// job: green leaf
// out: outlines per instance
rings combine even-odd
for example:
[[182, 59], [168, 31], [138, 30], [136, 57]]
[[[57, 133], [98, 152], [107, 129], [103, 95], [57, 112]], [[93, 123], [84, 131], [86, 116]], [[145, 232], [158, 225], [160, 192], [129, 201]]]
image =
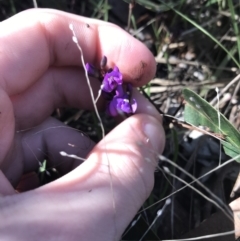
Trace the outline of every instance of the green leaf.
[[236, 161], [240, 162], [240, 135], [239, 131], [235, 129], [235, 128], [227, 119], [227, 118], [211, 106], [209, 103], [194, 92], [188, 89], [184, 89], [183, 92], [184, 97], [187, 103], [185, 107], [184, 116], [185, 121], [195, 126], [203, 126], [207, 127], [216, 134], [220, 134], [224, 138], [221, 142], [224, 148], [225, 153], [233, 158], [236, 158]]
[[[222, 141], [221, 143], [222, 143], [224, 150], [225, 154], [226, 154], [231, 157], [234, 158], [237, 156], [238, 156], [239, 156], [240, 152], [239, 147], [237, 148], [230, 144], [230, 143]], [[240, 158], [238, 157], [236, 159], [237, 162], [240, 162]]]

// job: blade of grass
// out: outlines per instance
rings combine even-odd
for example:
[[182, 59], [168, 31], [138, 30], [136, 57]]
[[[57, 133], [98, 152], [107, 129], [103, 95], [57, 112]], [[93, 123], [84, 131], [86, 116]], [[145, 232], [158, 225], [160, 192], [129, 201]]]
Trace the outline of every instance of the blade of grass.
[[137, 25], [136, 20], [134, 15], [132, 15], [131, 18], [131, 22], [134, 30], [136, 31], [137, 29]]
[[[157, 4], [148, 0], [135, 0], [135, 2], [144, 7], [147, 9], [149, 9], [156, 12], [162, 12], [167, 11], [171, 8], [170, 7], [164, 4]], [[171, 6], [176, 6], [180, 3], [175, 3], [171, 2]], [[131, 0], [124, 0], [125, 2], [130, 3], [133, 1]]]
[[[224, 59], [221, 62], [219, 66], [216, 70], [214, 74], [214, 76], [218, 77], [216, 78], [220, 77], [223, 71], [224, 67], [226, 67], [226, 66], [230, 59], [230, 56], [228, 55], [226, 55]], [[233, 56], [237, 51], [237, 46], [234, 45], [230, 51], [229, 51]]]
[[[185, 4], [186, 0], [181, 0], [179, 4], [178, 9], [181, 10], [182, 6]], [[177, 16], [174, 16], [173, 20], [172, 21], [172, 25], [174, 25], [175, 24], [177, 20]]]
[[11, 10], [11, 11], [13, 15], [17, 13], [15, 5], [13, 0], [10, 0]]
[[207, 7], [211, 6], [211, 5], [219, 2], [219, 0], [209, 0], [206, 4], [205, 6]]
[[172, 7], [165, 3], [161, 0], [158, 1], [160, 1], [167, 6], [173, 11], [181, 17], [190, 23], [202, 32], [218, 45], [220, 47], [228, 54], [237, 66], [239, 68], [240, 68], [240, 64], [232, 54], [232, 53], [225, 48], [225, 46], [220, 43], [212, 34], [202, 27], [197, 23], [188, 17], [184, 14], [180, 12], [176, 9], [173, 7]]
[[104, 5], [104, 21], [108, 21], [109, 15], [109, 9], [108, 0], [105, 0]]
[[239, 63], [240, 61], [240, 45], [239, 30], [237, 21], [235, 19], [235, 12], [234, 7], [232, 1], [233, 0], [228, 0], [228, 4], [231, 15], [231, 16], [233, 27], [234, 32], [237, 38], [237, 43], [238, 51]]
[[94, 9], [93, 14], [92, 12], [91, 18], [96, 18], [98, 13], [101, 8], [102, 10], [103, 3], [104, 5], [104, 0], [102, 0], [97, 3], [96, 2], [91, 0], [90, 3], [90, 5], [91, 3]]

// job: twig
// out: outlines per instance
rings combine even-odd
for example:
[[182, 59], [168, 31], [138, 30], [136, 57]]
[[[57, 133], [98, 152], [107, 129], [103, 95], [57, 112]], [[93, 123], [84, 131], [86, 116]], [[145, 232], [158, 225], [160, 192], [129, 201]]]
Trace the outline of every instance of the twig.
[[135, 2], [134, 0], [133, 1], [132, 0], [130, 4], [129, 2], [129, 8], [128, 17], [127, 32], [129, 32], [131, 23], [132, 10], [134, 6]]
[[216, 96], [210, 103], [213, 107], [216, 103], [218, 98], [220, 98], [230, 87], [238, 81], [240, 80], [240, 74], [238, 74], [228, 85], [219, 92], [219, 96]]
[[156, 62], [159, 63], [168, 64], [177, 65], [181, 63], [198, 67], [202, 66], [203, 67], [215, 69], [219, 69], [233, 72], [237, 72], [238, 70], [239, 69], [235, 67], [229, 68], [225, 67], [221, 67], [209, 65], [207, 65], [197, 61], [189, 61], [176, 58], [167, 58], [169, 59], [163, 58], [159, 58], [158, 56], [156, 57], [155, 58]]
[[199, 180], [219, 169], [225, 166], [230, 163], [235, 161], [235, 158], [236, 158], [240, 157], [240, 155], [237, 156], [237, 157], [231, 158], [231, 159], [227, 161], [222, 164], [220, 165], [222, 166], [216, 166], [218, 167], [214, 168], [208, 172], [204, 174], [196, 179], [192, 181], [186, 185], [177, 190], [165, 197], [151, 205], [138, 212], [138, 214], [149, 209], [154, 206], [172, 196], [181, 191], [190, 185], [196, 182], [196, 180]]
[[234, 90], [233, 94], [232, 94], [227, 106], [224, 112], [224, 115], [226, 115], [229, 110], [231, 104], [233, 99], [236, 97], [238, 92], [240, 88], [240, 81], [239, 81], [235, 89]]

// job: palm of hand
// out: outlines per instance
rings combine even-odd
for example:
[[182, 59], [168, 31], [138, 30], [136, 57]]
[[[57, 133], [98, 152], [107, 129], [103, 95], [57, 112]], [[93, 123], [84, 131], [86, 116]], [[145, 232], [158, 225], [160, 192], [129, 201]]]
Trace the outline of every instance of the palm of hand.
[[[0, 61], [1, 71], [0, 88], [1, 134], [1, 144], [0, 161], [1, 165], [0, 180], [0, 189], [2, 196], [0, 203], [2, 209], [0, 216], [5, 218], [5, 223], [0, 228], [0, 235], [7, 240], [14, 240], [17, 236], [19, 240], [50, 240], [53, 236], [65, 240], [96, 240], [112, 240], [116, 237], [120, 237], [129, 222], [148, 195], [153, 185], [153, 174], [156, 163], [147, 163], [143, 157], [154, 160], [155, 156], [154, 152], [161, 152], [164, 145], [164, 135], [160, 124], [155, 118], [144, 114], [149, 114], [158, 118], [156, 111], [137, 91], [133, 93], [139, 104], [138, 114], [124, 121], [96, 146], [89, 139], [73, 129], [65, 128], [63, 124], [49, 117], [55, 108], [68, 106], [83, 109], [93, 109], [92, 103], [82, 69], [79, 69], [80, 62], [79, 53], [71, 39], [71, 33], [68, 27], [70, 22], [76, 26], [75, 30], [87, 62], [99, 62], [103, 52], [111, 60], [110, 65], [117, 64], [123, 74], [124, 78], [136, 85], [143, 85], [154, 75], [155, 69], [154, 59], [150, 53], [143, 45], [116, 26], [102, 22], [79, 17], [61, 12], [49, 10], [35, 10], [22, 13], [2, 23], [0, 27], [1, 38]], [[16, 194], [14, 188], [23, 174], [35, 170], [46, 154], [49, 156], [50, 165], [59, 167], [60, 171], [68, 174], [54, 182], [28, 192]], [[75, 169], [71, 171], [79, 163], [59, 155], [60, 150], [83, 157], [89, 155], [87, 161]], [[99, 86], [98, 80], [90, 79], [94, 92], [97, 93]], [[142, 59], [148, 64], [143, 70], [141, 63]], [[114, 188], [113, 193], [109, 187], [110, 180]], [[76, 149], [66, 143], [76, 143]], [[143, 143], [148, 148], [141, 148], [138, 143]], [[103, 100], [99, 100], [99, 109], [103, 105]], [[111, 169], [111, 181], [109, 177], [109, 165]], [[115, 209], [112, 205], [114, 195]]]

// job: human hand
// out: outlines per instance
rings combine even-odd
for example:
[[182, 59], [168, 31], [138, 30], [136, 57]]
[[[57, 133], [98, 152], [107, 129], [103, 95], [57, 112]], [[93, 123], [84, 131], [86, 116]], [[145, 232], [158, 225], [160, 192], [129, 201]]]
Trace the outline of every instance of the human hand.
[[230, 204], [230, 208], [231, 208], [233, 212], [234, 224], [235, 231], [235, 235], [236, 241], [240, 236], [240, 198], [237, 198], [237, 199], [231, 202]]
[[[129, 81], [135, 86], [145, 85], [155, 74], [155, 60], [146, 47], [121, 29], [111, 24], [52, 10], [31, 10], [19, 14], [1, 23], [0, 28], [0, 127], [0, 163], [1, 167], [0, 178], [0, 218], [5, 221], [0, 224], [0, 236], [2, 240], [110, 240], [119, 239], [124, 230], [149, 194], [153, 186], [153, 175], [156, 165], [156, 153], [162, 153], [165, 137], [155, 109], [135, 90], [133, 94], [138, 103], [137, 114], [125, 120], [95, 146], [87, 137], [49, 117], [56, 107], [72, 107], [82, 109], [93, 109], [92, 102], [81, 65], [79, 52], [73, 42], [69, 24], [73, 24], [78, 40], [83, 50], [85, 61], [96, 65], [104, 54], [108, 57], [108, 63], [111, 67], [116, 64], [122, 72], [124, 79]], [[49, 166], [57, 166], [60, 172], [67, 175], [51, 183], [27, 192], [16, 194], [14, 189], [23, 174], [35, 171], [47, 154]], [[87, 160], [77, 168], [78, 162], [60, 155], [61, 150], [84, 158], [88, 155]], [[91, 79], [93, 89], [96, 95], [100, 85], [97, 80]], [[98, 107], [103, 106], [103, 100], [99, 100]]]

